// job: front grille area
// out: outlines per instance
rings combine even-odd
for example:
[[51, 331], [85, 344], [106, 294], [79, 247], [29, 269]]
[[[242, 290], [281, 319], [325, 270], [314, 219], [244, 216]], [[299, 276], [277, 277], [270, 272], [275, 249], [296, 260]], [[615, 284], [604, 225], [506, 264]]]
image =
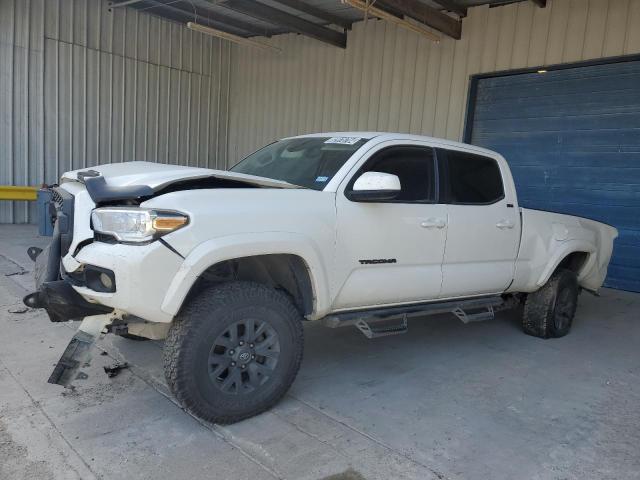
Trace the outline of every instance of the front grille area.
[[65, 190], [59, 187], [52, 188], [52, 201], [55, 206], [57, 219], [56, 220], [57, 228], [60, 234], [60, 238], [61, 256], [66, 255], [72, 242], [73, 236], [74, 208], [74, 196]]
[[64, 200], [61, 194], [59, 193], [58, 188], [53, 188], [52, 191], [52, 201], [56, 207], [57, 208], [61, 208]]

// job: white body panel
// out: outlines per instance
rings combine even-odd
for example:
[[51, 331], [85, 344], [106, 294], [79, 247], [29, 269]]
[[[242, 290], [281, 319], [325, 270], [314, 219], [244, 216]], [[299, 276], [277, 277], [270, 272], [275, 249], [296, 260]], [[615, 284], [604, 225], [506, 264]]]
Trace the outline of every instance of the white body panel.
[[[192, 285], [205, 270], [220, 261], [256, 255], [284, 253], [297, 255], [304, 260], [313, 286], [314, 308], [308, 319], [318, 319], [334, 311], [497, 293], [535, 291], [543, 285], [563, 258], [572, 252], [585, 252], [589, 255], [579, 274], [580, 285], [594, 291], [603, 283], [616, 232], [615, 228], [586, 219], [519, 208], [512, 178], [505, 160], [496, 153], [468, 145], [411, 135], [350, 132], [315, 136], [343, 135], [370, 139], [347, 160], [322, 191], [294, 188], [285, 182], [229, 172], [138, 162], [95, 167], [112, 186], [144, 184], [157, 188], [177, 180], [211, 177], [245, 181], [265, 188], [227, 188], [184, 190], [157, 196], [140, 205], [144, 207], [175, 210], [190, 216], [189, 225], [162, 238], [178, 253], [157, 241], [144, 245], [117, 245], [95, 242], [76, 250], [82, 241], [93, 238], [89, 216], [95, 205], [73, 171], [63, 175], [63, 187], [75, 195], [74, 237], [72, 247], [62, 261], [66, 271], [75, 271], [85, 263], [111, 269], [116, 273], [117, 293], [99, 293], [84, 287], [75, 287], [85, 298], [155, 322], [170, 322], [179, 310]], [[386, 204], [352, 202], [343, 195], [347, 184], [370, 155], [386, 145], [417, 145], [464, 150], [491, 157], [499, 163], [505, 188], [505, 199], [492, 205]], [[394, 263], [362, 264], [360, 259], [396, 259]]]

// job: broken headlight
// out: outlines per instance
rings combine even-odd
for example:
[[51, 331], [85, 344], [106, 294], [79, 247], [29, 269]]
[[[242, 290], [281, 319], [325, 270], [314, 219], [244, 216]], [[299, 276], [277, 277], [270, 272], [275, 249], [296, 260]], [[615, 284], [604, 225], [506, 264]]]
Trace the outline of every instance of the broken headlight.
[[174, 231], [188, 224], [188, 216], [177, 212], [131, 207], [107, 207], [95, 209], [92, 213], [92, 225], [95, 232], [115, 238], [118, 242], [127, 243], [145, 243], [156, 239], [163, 235]]

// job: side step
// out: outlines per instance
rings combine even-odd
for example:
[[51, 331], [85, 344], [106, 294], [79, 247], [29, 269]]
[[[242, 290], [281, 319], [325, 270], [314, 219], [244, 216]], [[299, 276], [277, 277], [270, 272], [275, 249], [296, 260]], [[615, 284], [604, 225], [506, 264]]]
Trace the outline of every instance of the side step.
[[[337, 312], [324, 318], [323, 323], [326, 327], [335, 328], [354, 325], [368, 338], [375, 338], [408, 332], [407, 318], [411, 317], [432, 315], [444, 313], [452, 313], [464, 323], [491, 320], [495, 318], [495, 311], [509, 308], [517, 303], [516, 299], [512, 297], [493, 296], [441, 302], [434, 302], [387, 307], [364, 310]], [[384, 326], [380, 324], [384, 321]]]
[[373, 322], [373, 326], [364, 319], [358, 320], [355, 324], [356, 328], [368, 338], [370, 339], [385, 336], [395, 335], [405, 333], [408, 331], [407, 315], [403, 315], [400, 323], [382, 326], [377, 326], [374, 324], [380, 322]]
[[489, 320], [493, 320], [495, 317], [494, 309], [492, 305], [488, 305], [485, 309], [481, 309], [474, 312], [468, 312], [463, 309], [459, 307], [452, 311], [455, 316], [464, 323], [466, 324], [471, 322], [475, 322]]

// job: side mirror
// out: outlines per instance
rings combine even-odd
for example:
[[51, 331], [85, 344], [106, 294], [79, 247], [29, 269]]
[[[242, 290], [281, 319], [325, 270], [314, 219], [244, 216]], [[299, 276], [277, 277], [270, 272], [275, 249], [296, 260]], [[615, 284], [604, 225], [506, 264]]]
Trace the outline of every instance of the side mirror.
[[370, 171], [362, 174], [355, 182], [352, 189], [347, 195], [350, 200], [360, 202], [367, 202], [386, 201], [395, 199], [401, 191], [401, 185], [398, 176], [392, 174]]

